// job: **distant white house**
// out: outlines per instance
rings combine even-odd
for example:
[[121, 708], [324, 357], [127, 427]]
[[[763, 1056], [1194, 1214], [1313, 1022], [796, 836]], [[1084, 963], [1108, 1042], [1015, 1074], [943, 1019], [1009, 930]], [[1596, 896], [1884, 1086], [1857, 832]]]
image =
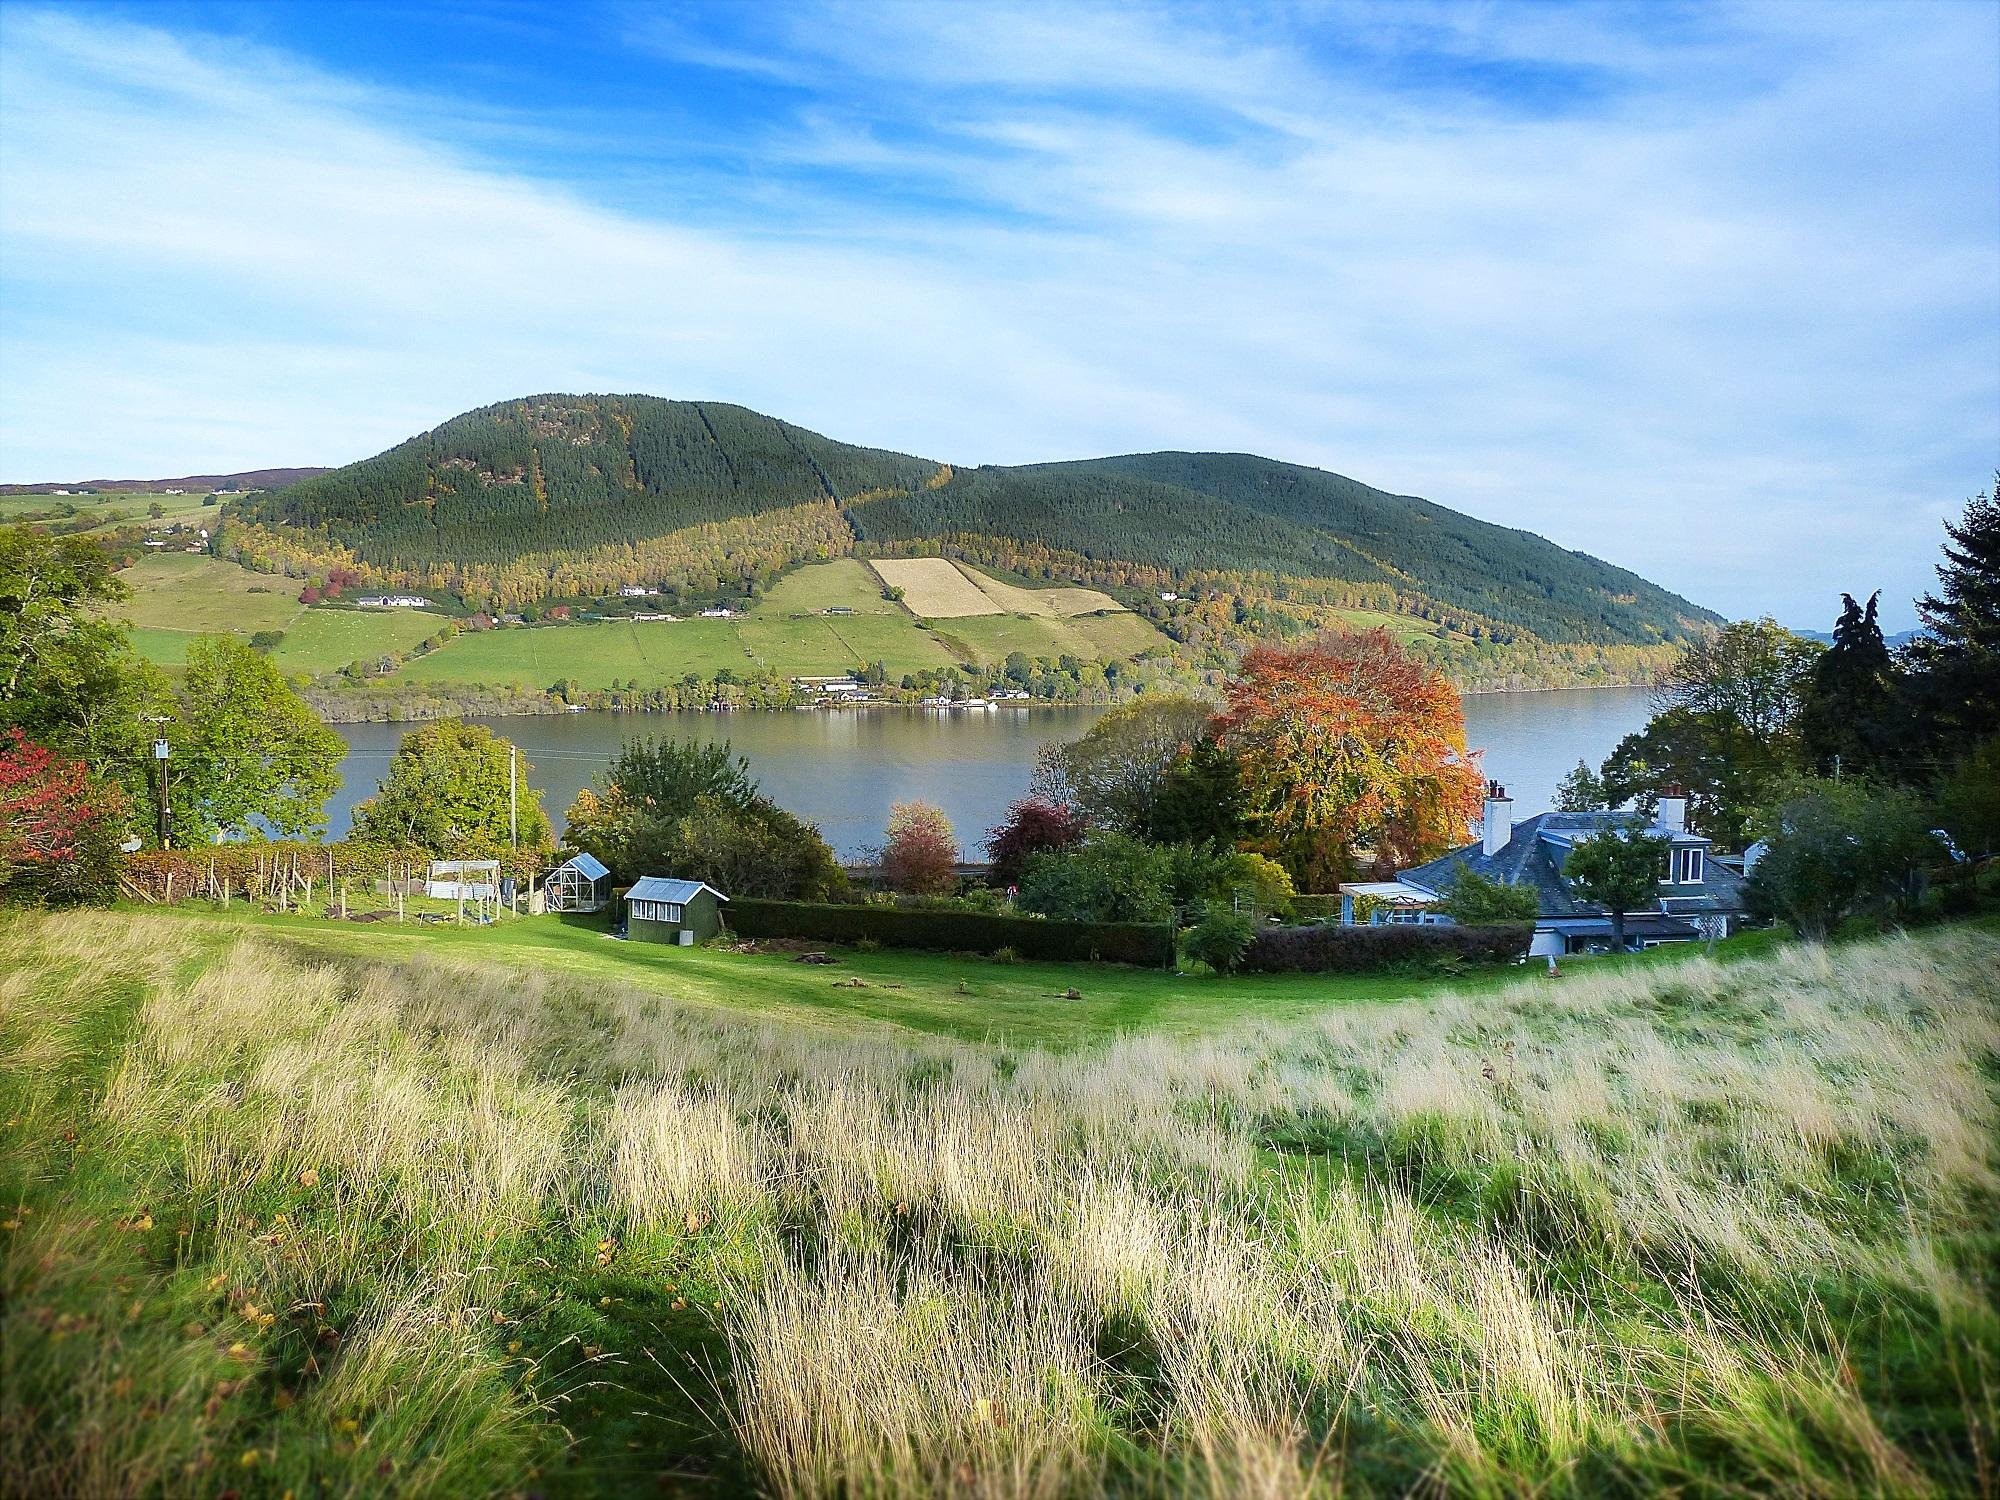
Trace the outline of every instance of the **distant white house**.
[[655, 596], [660, 592], [657, 588], [635, 585], [620, 586], [619, 593], [621, 597], [632, 598], [641, 598]]
[[679, 617], [670, 613], [656, 612], [637, 612], [628, 617], [631, 621], [640, 622], [655, 622], [676, 621]]
[[356, 606], [369, 608], [428, 608], [432, 602], [428, 599], [420, 596], [406, 595], [385, 595], [381, 596], [358, 596], [352, 601]]
[[1178, 600], [1179, 596], [1177, 592], [1169, 591], [1164, 591], [1159, 593], [1159, 599], [1164, 602], [1174, 602]]
[[700, 611], [700, 618], [721, 619], [730, 619], [736, 617], [736, 613], [733, 609], [726, 607], [713, 607]]

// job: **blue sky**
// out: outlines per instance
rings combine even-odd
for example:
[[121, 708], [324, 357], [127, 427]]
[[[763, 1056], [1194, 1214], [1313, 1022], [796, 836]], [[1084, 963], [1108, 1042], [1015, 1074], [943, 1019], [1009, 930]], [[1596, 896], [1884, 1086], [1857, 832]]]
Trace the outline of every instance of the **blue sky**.
[[545, 390], [611, 390], [735, 400], [842, 438], [973, 464], [1169, 448], [1246, 450], [1330, 468], [1605, 555], [1725, 612], [1824, 626], [1842, 590], [1884, 589], [1886, 621], [1902, 627], [1935, 562], [1940, 525], [2000, 464], [2000, 6], [1984, 3], [1722, 5], [1274, 4], [1268, 6], [261, 4], [34, 6], [0, 6], [0, 478], [71, 479], [350, 461], [480, 403]]

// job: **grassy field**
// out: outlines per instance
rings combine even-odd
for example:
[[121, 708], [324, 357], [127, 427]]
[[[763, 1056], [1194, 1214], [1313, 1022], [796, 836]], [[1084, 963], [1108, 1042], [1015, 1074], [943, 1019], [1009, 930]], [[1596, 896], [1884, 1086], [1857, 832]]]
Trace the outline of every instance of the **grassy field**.
[[133, 625], [133, 645], [144, 658], [166, 666], [184, 665], [188, 645], [201, 633], [233, 634], [245, 638], [260, 630], [283, 630], [285, 638], [269, 654], [286, 673], [311, 676], [338, 670], [355, 661], [407, 650], [439, 629], [443, 617], [424, 611], [308, 609], [297, 603], [297, 580], [252, 572], [235, 564], [207, 556], [171, 553], [141, 558], [118, 575], [132, 593], [118, 614]]
[[[785, 676], [834, 675], [878, 660], [895, 676], [960, 663], [999, 663], [1014, 649], [1036, 656], [1129, 657], [1165, 642], [1139, 617], [1121, 613], [1060, 618], [1060, 600], [1029, 619], [999, 613], [950, 622], [949, 630], [925, 631], [902, 604], [883, 599], [881, 582], [866, 564], [852, 558], [795, 569], [737, 620], [621, 621], [463, 633], [442, 649], [406, 663], [394, 680], [444, 687], [499, 687], [538, 692], [566, 677], [594, 690], [633, 681], [646, 687], [721, 670], [770, 670]], [[317, 675], [411, 647], [437, 630], [441, 618], [429, 612], [304, 609], [296, 603], [297, 581], [260, 574], [212, 557], [173, 554], [143, 557], [122, 575], [134, 595], [120, 613], [134, 625], [134, 644], [143, 656], [165, 666], [180, 666], [198, 633], [285, 630], [272, 658], [290, 674]], [[956, 569], [952, 575], [989, 610], [996, 607]]]
[[[1997, 935], [1973, 928], [1745, 957], [1576, 966], [1562, 977], [1402, 995], [1246, 984], [1238, 1008], [1180, 1009], [1236, 987], [1159, 977], [1148, 1011], [1103, 1011], [1083, 1035], [1064, 1001], [972, 990], [910, 995], [930, 1022], [821, 1007], [832, 975], [733, 954], [645, 954], [547, 921], [452, 933], [114, 913], [1, 919], [0, 1479], [17, 1494], [1019, 1496], [1122, 1495], [1933, 1495], [1992, 1492], [2000, 1376]], [[849, 972], [935, 990], [953, 963], [873, 955]], [[1142, 978], [1068, 969], [1086, 991]], [[1009, 1039], [984, 1040], [984, 1017], [1004, 1006]]]
[[170, 553], [140, 558], [117, 575], [130, 591], [130, 598], [120, 609], [121, 616], [140, 628], [189, 634], [234, 632], [244, 634], [267, 629], [284, 629], [305, 611], [297, 601], [300, 586], [296, 580], [252, 572], [232, 563], [204, 555]]
[[865, 614], [905, 617], [907, 613], [902, 606], [883, 597], [883, 585], [867, 565], [858, 559], [843, 558], [795, 569], [774, 583], [759, 603], [761, 613], [785, 614], [843, 607]]
[[48, 515], [66, 506], [74, 506], [78, 517], [94, 522], [82, 534], [109, 529], [116, 526], [148, 523], [150, 506], [157, 502], [163, 510], [160, 520], [209, 525], [199, 517], [216, 518], [219, 507], [203, 505], [207, 491], [178, 495], [159, 493], [110, 493], [91, 496], [18, 495], [0, 496], [0, 525], [30, 514]]
[[[880, 581], [859, 561], [843, 559], [798, 569], [785, 577], [736, 621], [688, 619], [670, 622], [606, 622], [462, 635], [440, 651], [408, 663], [397, 675], [400, 680], [445, 685], [500, 685], [537, 690], [567, 676], [594, 690], [635, 679], [643, 686], [677, 679], [691, 671], [707, 677], [722, 668], [771, 670], [785, 676], [834, 675], [879, 660], [893, 676], [960, 662], [996, 664], [1016, 649], [1034, 656], [1129, 657], [1164, 642], [1148, 623], [1128, 614], [1074, 617], [991, 615], [950, 619], [933, 631], [922, 630], [904, 605], [882, 599]], [[952, 574], [989, 610], [994, 607], [961, 573]], [[836, 606], [855, 611], [842, 616], [820, 613]]]
[[591, 622], [573, 625], [463, 633], [443, 649], [407, 663], [397, 675], [399, 680], [428, 683], [506, 685], [540, 690], [567, 676], [592, 689], [636, 678], [643, 684], [675, 680], [690, 671], [707, 677], [725, 666], [741, 672], [756, 665], [730, 621], [693, 619], [673, 622]]

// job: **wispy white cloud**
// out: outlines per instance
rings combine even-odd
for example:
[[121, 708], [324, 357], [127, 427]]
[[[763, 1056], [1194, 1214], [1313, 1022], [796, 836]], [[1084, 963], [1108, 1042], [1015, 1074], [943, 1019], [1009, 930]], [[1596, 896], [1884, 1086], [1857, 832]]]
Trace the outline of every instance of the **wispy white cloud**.
[[[1838, 589], [1883, 586], [1898, 600], [1924, 586], [1941, 516], [1984, 479], [2000, 445], [2000, 211], [1994, 28], [1976, 6], [1737, 8], [1636, 26], [1631, 8], [1392, 5], [1241, 15], [1170, 8], [887, 6], [757, 8], [747, 30], [612, 12], [626, 39], [673, 67], [783, 83], [781, 106], [647, 146], [657, 174], [610, 195], [587, 175], [509, 159], [504, 111], [453, 132], [442, 102], [363, 87], [281, 52], [69, 14], [9, 10], [0, 24], [0, 463], [11, 478], [351, 459], [476, 403], [537, 390], [607, 388], [739, 400], [845, 437], [965, 461], [1015, 461], [1159, 447], [1242, 448], [1338, 469], [1611, 556], [1716, 607], [1815, 620]], [[569, 125], [524, 113], [518, 129], [560, 143]]]

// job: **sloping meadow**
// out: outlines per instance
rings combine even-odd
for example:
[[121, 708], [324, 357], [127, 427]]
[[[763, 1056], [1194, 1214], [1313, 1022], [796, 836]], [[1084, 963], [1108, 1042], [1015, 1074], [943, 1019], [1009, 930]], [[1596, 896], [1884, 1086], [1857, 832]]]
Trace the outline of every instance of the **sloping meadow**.
[[1993, 1489], [2000, 1385], [1997, 939], [1961, 930], [1723, 965], [1701, 960], [1574, 975], [1481, 998], [1441, 995], [1201, 1039], [1136, 1038], [1068, 1054], [759, 1026], [636, 992], [427, 964], [324, 966], [269, 942], [166, 919], [95, 915], [0, 923], [0, 1039], [5, 1051], [0, 1481], [15, 1494], [740, 1493], [840, 1495], [1760, 1493], [1929, 1495]]

